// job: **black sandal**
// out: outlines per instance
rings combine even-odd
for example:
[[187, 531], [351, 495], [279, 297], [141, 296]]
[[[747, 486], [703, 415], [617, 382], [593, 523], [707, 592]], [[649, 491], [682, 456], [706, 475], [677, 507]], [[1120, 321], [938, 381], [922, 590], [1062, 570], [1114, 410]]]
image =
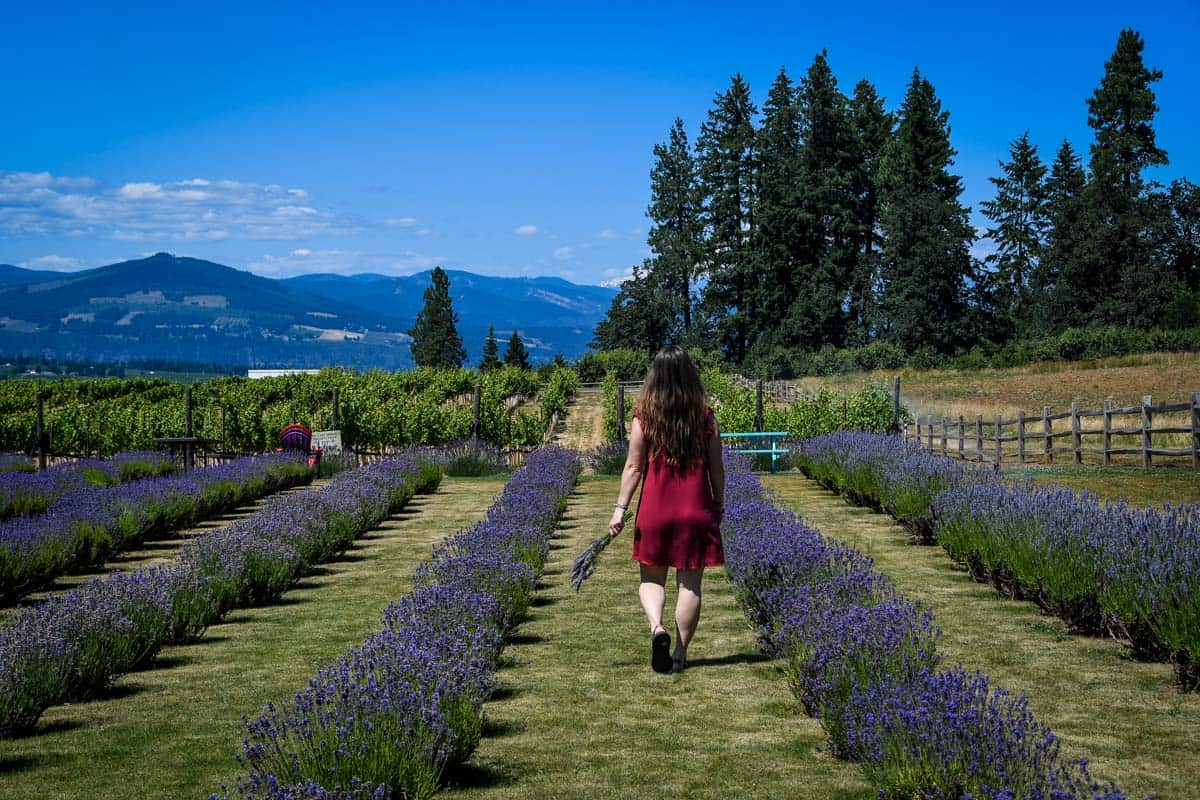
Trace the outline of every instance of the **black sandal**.
[[664, 630], [652, 635], [651, 642], [651, 666], [654, 671], [660, 673], [669, 673], [672, 668], [672, 660], [670, 651], [671, 643], [670, 635]]
[[672, 661], [671, 673], [679, 673], [685, 670], [688, 665], [686, 658], [674, 658]]

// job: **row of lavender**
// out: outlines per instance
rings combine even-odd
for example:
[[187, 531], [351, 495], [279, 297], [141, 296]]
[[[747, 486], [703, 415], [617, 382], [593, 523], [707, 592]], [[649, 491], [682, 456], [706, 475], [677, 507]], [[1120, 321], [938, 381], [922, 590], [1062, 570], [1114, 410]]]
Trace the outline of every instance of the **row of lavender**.
[[396, 459], [339, 474], [324, 488], [273, 497], [257, 512], [189, 542], [182, 548], [178, 562], [95, 579], [72, 591], [15, 612], [0, 631], [0, 735], [12, 735], [32, 729], [45, 709], [58, 703], [100, 697], [118, 676], [147, 664], [164, 645], [195, 639], [234, 608], [273, 601], [315, 564], [341, 553], [358, 537], [408, 501], [414, 492], [433, 489], [441, 479], [440, 470], [411, 459]]
[[979, 580], [989, 582], [1008, 595], [1034, 601], [1047, 612], [1063, 617], [1077, 632], [1113, 635], [1128, 643], [1136, 656], [1173, 662], [1180, 685], [1187, 690], [1200, 689], [1200, 507], [1192, 505], [1144, 509], [1121, 503], [1105, 503], [1093, 494], [1007, 478], [922, 452], [918, 446], [891, 437], [862, 433], [839, 433], [802, 442], [797, 463], [807, 474], [858, 503], [891, 512], [922, 541], [939, 543]]
[[268, 704], [259, 716], [247, 720], [239, 762], [246, 773], [235, 795], [243, 800], [371, 800], [427, 798], [435, 792], [445, 769], [468, 758], [480, 740], [483, 702], [495, 690], [494, 676], [505, 638], [524, 617], [548, 552], [548, 542], [580, 470], [578, 455], [562, 448], [547, 447], [530, 454], [524, 467], [514, 473], [482, 522], [449, 537], [416, 572], [413, 591], [384, 611], [382, 629], [310, 679], [308, 686], [280, 705]]
[[60, 575], [86, 570], [102, 564], [114, 554], [150, 539], [271, 493], [312, 480], [312, 471], [304, 458], [286, 453], [243, 458], [180, 475], [149, 477], [112, 486], [84, 485], [58, 495], [44, 513], [10, 518], [0, 523], [0, 603], [9, 604], [51, 583]]
[[788, 681], [807, 712], [819, 718], [834, 755], [859, 762], [881, 798], [989, 799], [1121, 800], [1123, 793], [1113, 786], [1096, 784], [1089, 776], [1085, 763], [1062, 758], [1057, 738], [1029, 712], [1025, 699], [992, 686], [987, 676], [958, 667], [942, 668], [937, 650], [938, 633], [931, 611], [905, 596], [860, 552], [825, 539], [793, 513], [776, 506], [741, 457], [730, 458], [723, 529], [728, 570], [742, 608], [758, 630], [765, 651], [784, 660]]
[[165, 454], [153, 452], [131, 452], [119, 454], [107, 459], [89, 458], [57, 464], [41, 471], [7, 470], [0, 469], [0, 520], [19, 515], [39, 513], [47, 510], [56, 499], [69, 492], [90, 486], [108, 486], [142, 478], [168, 475], [174, 471], [174, 464]]

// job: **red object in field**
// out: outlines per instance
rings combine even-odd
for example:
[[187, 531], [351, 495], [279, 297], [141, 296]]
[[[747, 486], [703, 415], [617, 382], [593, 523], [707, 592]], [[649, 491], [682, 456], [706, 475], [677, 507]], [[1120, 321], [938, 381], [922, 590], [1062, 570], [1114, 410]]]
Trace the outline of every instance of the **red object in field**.
[[308, 458], [308, 464], [310, 467], [319, 468], [321, 460], [322, 451], [319, 447], [311, 452]]
[[283, 451], [308, 453], [311, 448], [312, 430], [303, 425], [294, 423], [283, 428], [280, 433], [280, 443]]

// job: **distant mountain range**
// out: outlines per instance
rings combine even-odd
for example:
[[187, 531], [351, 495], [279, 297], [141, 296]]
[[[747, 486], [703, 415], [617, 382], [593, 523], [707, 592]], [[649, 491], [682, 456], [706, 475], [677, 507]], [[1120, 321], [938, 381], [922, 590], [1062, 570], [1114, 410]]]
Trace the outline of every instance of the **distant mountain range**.
[[[393, 369], [412, 366], [407, 333], [422, 305], [431, 272], [408, 276], [312, 274], [277, 281], [211, 262], [161, 253], [150, 257], [72, 273], [31, 270], [0, 264], [0, 354], [43, 356], [58, 359], [108, 363], [160, 359], [224, 365], [304, 367], [331, 365]], [[448, 270], [454, 308], [459, 316], [458, 328], [474, 364], [478, 359], [489, 324], [495, 327], [502, 346], [516, 328], [535, 361], [548, 360], [558, 352], [571, 359], [583, 354], [596, 323], [606, 315], [616, 289], [578, 285], [556, 278], [499, 278]]]

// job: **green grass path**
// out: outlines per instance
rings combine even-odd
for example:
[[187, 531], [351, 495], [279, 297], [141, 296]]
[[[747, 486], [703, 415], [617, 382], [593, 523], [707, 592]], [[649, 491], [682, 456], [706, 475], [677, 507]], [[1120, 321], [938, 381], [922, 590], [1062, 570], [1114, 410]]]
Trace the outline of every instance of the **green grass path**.
[[1064, 739], [1069, 755], [1091, 758], [1094, 775], [1119, 782], [1132, 798], [1148, 792], [1163, 800], [1194, 798], [1200, 785], [1200, 760], [1195, 741], [1200, 732], [1200, 695], [1184, 695], [1174, 688], [1169, 665], [1134, 662], [1126, 657], [1125, 649], [1115, 641], [1069, 634], [1061, 620], [1041, 614], [1033, 603], [1007, 600], [954, 565], [942, 548], [910, 545], [904, 531], [887, 516], [847, 505], [841, 498], [797, 474], [764, 478], [764, 483], [822, 533], [873, 555], [877, 568], [892, 577], [904, 592], [928, 602], [944, 634], [940, 649], [946, 661], [980, 669], [1005, 688], [1028, 695], [1033, 712]]
[[32, 737], [0, 741], [0, 798], [71, 800], [75, 798], [201, 798], [236, 778], [235, 752], [240, 745], [242, 715], [258, 713], [265, 701], [284, 698], [304, 686], [316, 667], [327, 664], [378, 626], [385, 605], [410, 590], [412, 567], [429, 557], [432, 544], [479, 518], [504, 484], [502, 479], [466, 480], [446, 479], [436, 494], [416, 496], [407, 508], [358, 541], [342, 560], [321, 567], [274, 606], [236, 611], [193, 645], [165, 648], [155, 668], [127, 676], [118, 682], [112, 697], [98, 701], [51, 708]]
[[[615, 478], [583, 479], [556, 537], [539, 599], [507, 653], [510, 665], [501, 670], [502, 696], [486, 705], [488, 732], [474, 757], [442, 795], [446, 800], [528, 798], [620, 798], [643, 797], [706, 798], [871, 798], [858, 767], [818, 754], [823, 737], [818, 723], [802, 714], [775, 667], [756, 655], [754, 637], [733, 598], [723, 569], [706, 572], [704, 606], [699, 631], [689, 654], [694, 666], [680, 675], [662, 676], [649, 669], [649, 632], [637, 599], [637, 571], [630, 557], [631, 539], [623, 534], [603, 553], [598, 571], [577, 594], [569, 585], [570, 562], [606, 525], [618, 490]], [[674, 588], [668, 588], [668, 618], [672, 615]]]

